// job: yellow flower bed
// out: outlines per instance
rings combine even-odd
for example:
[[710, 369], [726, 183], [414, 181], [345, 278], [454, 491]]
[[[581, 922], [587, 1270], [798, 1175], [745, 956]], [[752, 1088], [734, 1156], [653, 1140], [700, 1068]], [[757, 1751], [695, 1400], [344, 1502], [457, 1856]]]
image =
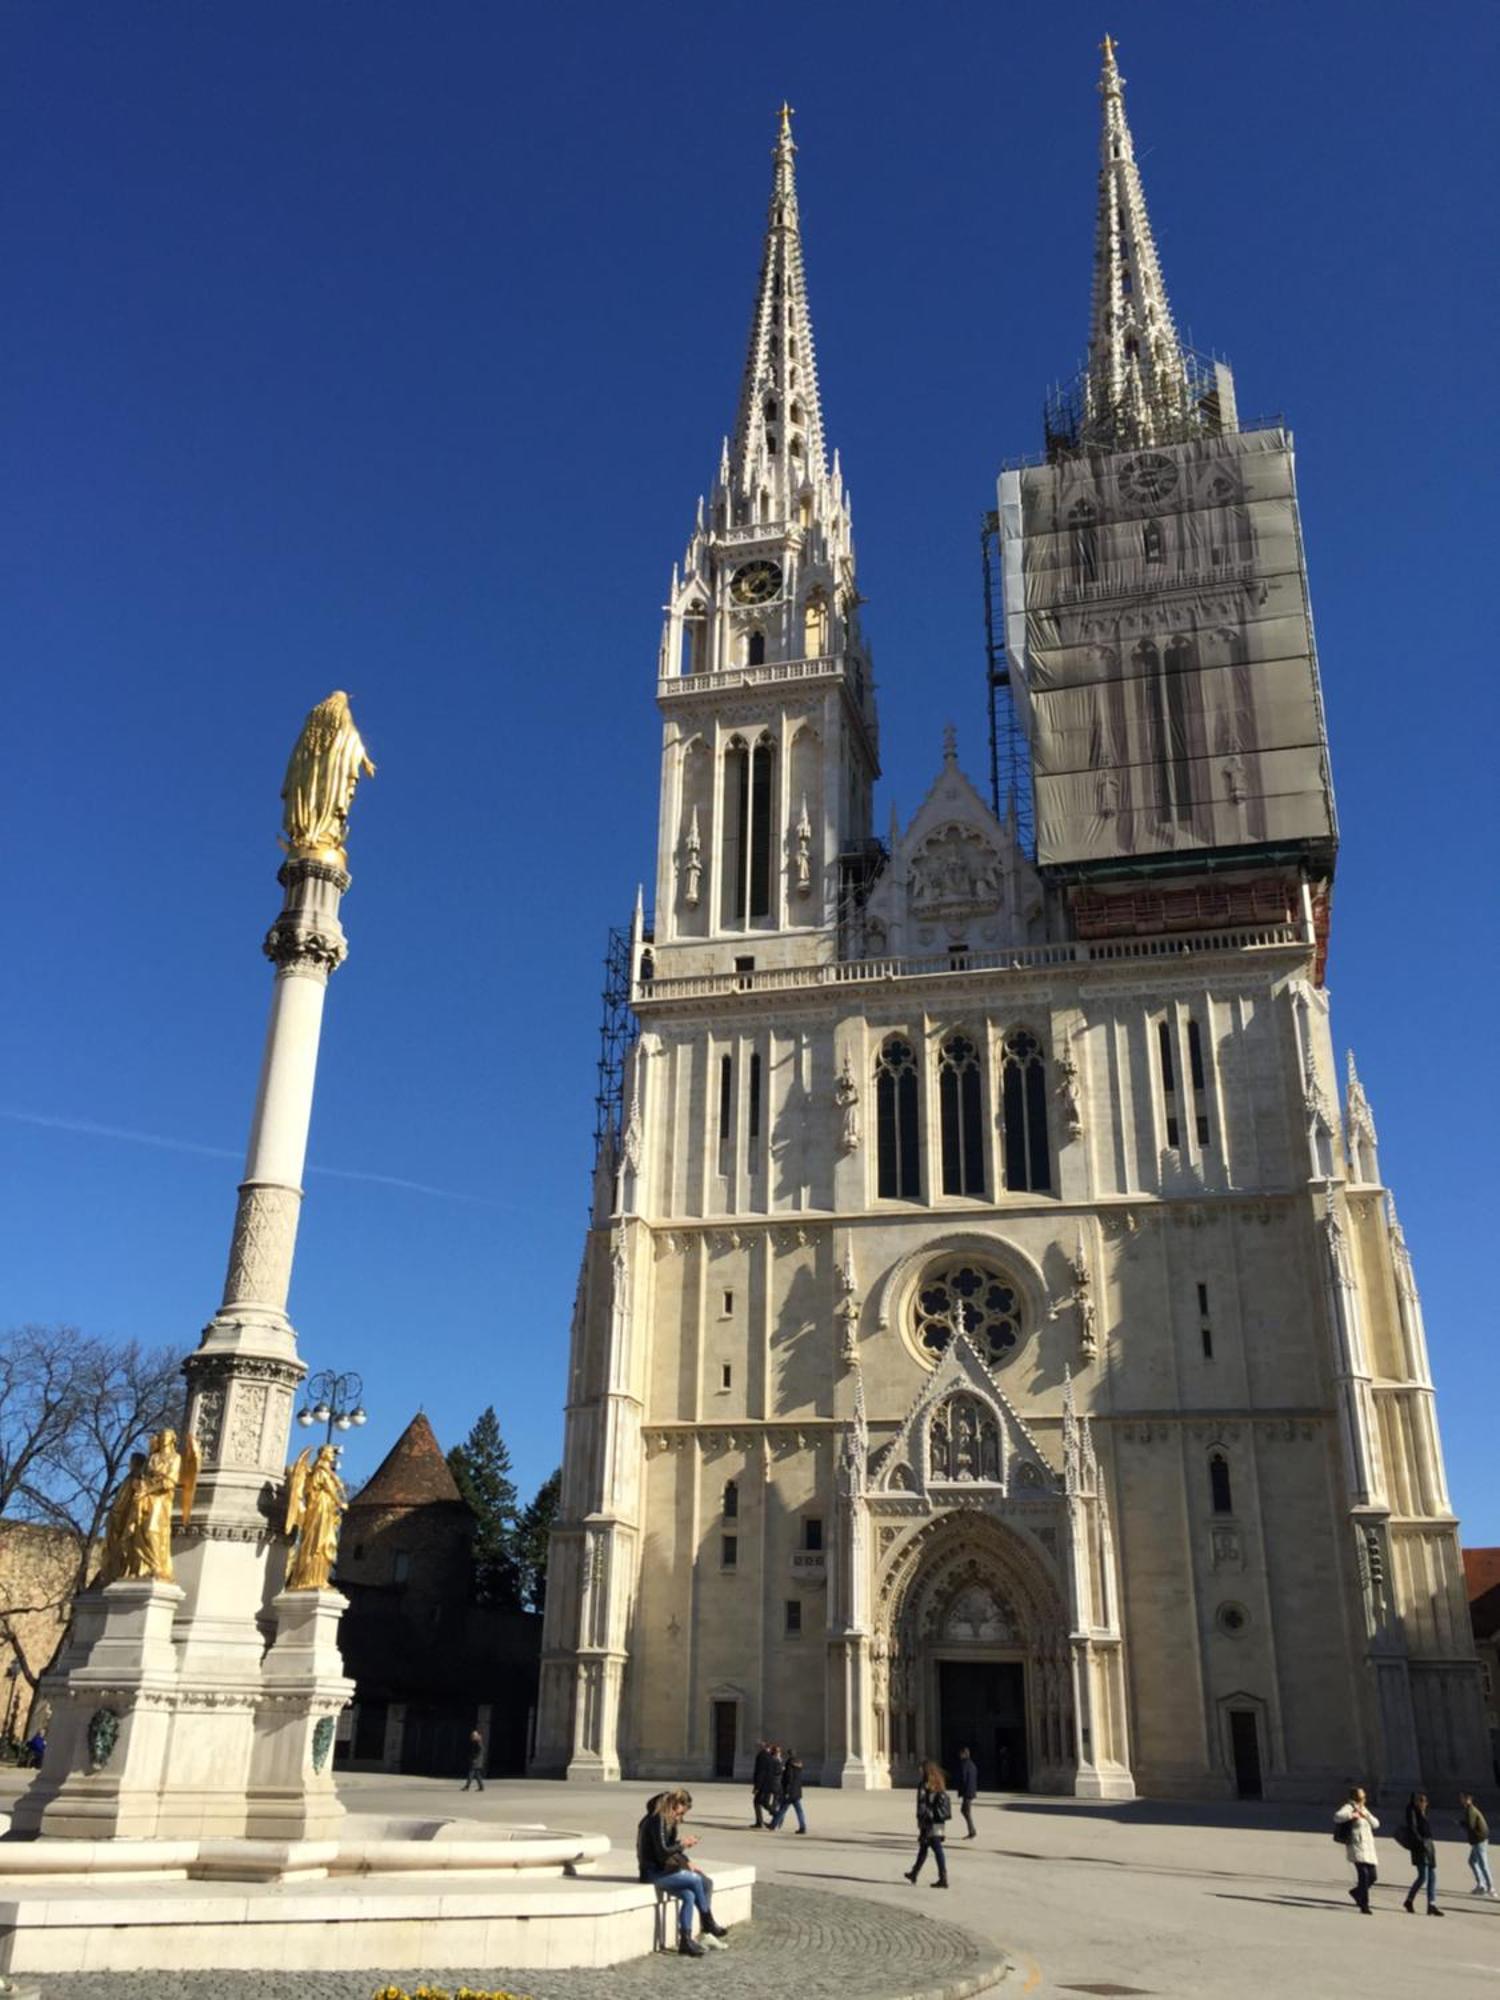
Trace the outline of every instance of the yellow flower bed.
[[393, 1984], [380, 1989], [372, 1996], [372, 2000], [529, 2000], [529, 1996], [515, 1994], [506, 1989], [480, 1990], [464, 1986], [452, 1991], [433, 1987], [424, 1984], [411, 1991]]

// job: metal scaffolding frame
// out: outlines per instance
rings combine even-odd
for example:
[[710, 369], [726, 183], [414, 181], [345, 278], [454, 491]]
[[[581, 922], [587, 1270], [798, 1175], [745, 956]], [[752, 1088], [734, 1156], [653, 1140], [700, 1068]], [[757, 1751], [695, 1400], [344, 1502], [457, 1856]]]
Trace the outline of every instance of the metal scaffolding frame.
[[1014, 702], [1004, 636], [998, 513], [992, 510], [983, 517], [981, 535], [986, 653], [991, 805], [997, 819], [1003, 817], [1003, 807], [1013, 806], [1020, 843], [1028, 857], [1035, 857], [1035, 833], [1029, 750]]
[[607, 1149], [613, 1166], [623, 1126], [624, 1062], [639, 1028], [630, 1004], [632, 929], [630, 925], [610, 928], [604, 962], [604, 979], [595, 1107], [593, 1171], [597, 1172], [601, 1156]]

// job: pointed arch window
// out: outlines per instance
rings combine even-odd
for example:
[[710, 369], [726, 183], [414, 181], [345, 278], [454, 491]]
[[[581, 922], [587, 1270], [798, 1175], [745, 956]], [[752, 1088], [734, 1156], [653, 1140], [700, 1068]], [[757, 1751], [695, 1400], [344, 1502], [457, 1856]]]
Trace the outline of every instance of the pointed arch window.
[[1002, 1112], [1006, 1187], [1011, 1191], [1051, 1191], [1050, 1152], [1047, 1116], [1047, 1086], [1045, 1061], [1038, 1038], [1028, 1029], [1018, 1028], [1007, 1035], [1002, 1046]]
[[804, 632], [803, 636], [804, 658], [811, 659], [822, 657], [828, 650], [829, 614], [826, 595], [819, 587], [809, 593], [804, 609]]
[[880, 1198], [914, 1200], [920, 1198], [920, 1150], [917, 1067], [912, 1045], [898, 1037], [889, 1038], [881, 1049], [876, 1064], [877, 1189]]
[[772, 807], [775, 795], [775, 745], [769, 736], [763, 736], [751, 747], [738, 737], [732, 739], [724, 754], [724, 842], [722, 854], [722, 919], [727, 925], [766, 920], [771, 914], [773, 867]]
[[[1161, 565], [1164, 560], [1164, 545], [1162, 529], [1158, 521], [1151, 519], [1145, 522], [1142, 529], [1144, 558], [1148, 565]], [[1133, 349], [1135, 343], [1129, 342], [1126, 347]]]
[[722, 1500], [722, 1515], [725, 1520], [737, 1520], [739, 1509], [739, 1489], [736, 1481], [730, 1480], [724, 1484]]
[[748, 633], [746, 641], [746, 663], [750, 666], [764, 665], [766, 653], [766, 637], [765, 632], [757, 628]]
[[1230, 1469], [1226, 1453], [1217, 1449], [1210, 1454], [1208, 1467], [1212, 1511], [1216, 1514], [1231, 1514], [1233, 1510]]
[[984, 1136], [980, 1059], [976, 1044], [960, 1033], [945, 1039], [939, 1054], [939, 1088], [943, 1193], [952, 1195], [981, 1196], [985, 1195]]

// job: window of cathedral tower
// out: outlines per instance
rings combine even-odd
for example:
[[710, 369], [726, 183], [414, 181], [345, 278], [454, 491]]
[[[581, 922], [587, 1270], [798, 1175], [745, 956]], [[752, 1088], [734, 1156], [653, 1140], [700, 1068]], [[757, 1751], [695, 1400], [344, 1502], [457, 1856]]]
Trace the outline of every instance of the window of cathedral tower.
[[1046, 1065], [1039, 1038], [1027, 1028], [1017, 1028], [1006, 1035], [1001, 1050], [1002, 1092], [1002, 1124], [1006, 1189], [1010, 1191], [1051, 1191]]
[[942, 1043], [939, 1055], [939, 1094], [943, 1193], [950, 1195], [983, 1196], [986, 1190], [984, 1151], [983, 1083], [977, 1045], [964, 1034], [953, 1034]]
[[1216, 1514], [1232, 1514], [1233, 1508], [1230, 1469], [1227, 1458], [1222, 1450], [1216, 1450], [1210, 1455], [1208, 1468], [1212, 1511]]
[[881, 1047], [876, 1065], [877, 1193], [881, 1199], [918, 1200], [921, 1195], [919, 1110], [916, 1056], [910, 1043], [900, 1037], [890, 1037]]
[[1018, 1289], [1004, 1273], [978, 1259], [968, 1256], [932, 1266], [917, 1287], [912, 1306], [914, 1344], [923, 1359], [936, 1363], [958, 1333], [967, 1336], [983, 1359], [995, 1366], [1010, 1360], [1022, 1338], [1022, 1309]]

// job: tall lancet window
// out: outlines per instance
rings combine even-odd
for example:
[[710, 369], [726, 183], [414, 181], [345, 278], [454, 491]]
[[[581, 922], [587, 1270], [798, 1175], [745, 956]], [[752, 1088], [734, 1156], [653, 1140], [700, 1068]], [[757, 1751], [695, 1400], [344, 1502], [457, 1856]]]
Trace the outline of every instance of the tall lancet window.
[[1003, 1095], [1002, 1104], [1006, 1187], [1012, 1191], [1049, 1191], [1051, 1186], [1045, 1061], [1037, 1037], [1023, 1027], [1006, 1035], [1002, 1050]]
[[1098, 571], [1097, 513], [1092, 503], [1085, 499], [1077, 502], [1069, 509], [1068, 519], [1071, 535], [1074, 575], [1079, 584], [1089, 584], [1097, 581]]
[[967, 1037], [956, 1033], [942, 1044], [939, 1061], [939, 1080], [943, 1190], [945, 1194], [982, 1196], [985, 1192], [984, 1137], [981, 1076], [978, 1049]]
[[919, 1140], [917, 1066], [911, 1044], [893, 1037], [882, 1046], [876, 1066], [877, 1192], [882, 1199], [918, 1199], [920, 1195], [920, 1145]]
[[724, 828], [722, 899], [722, 920], [730, 925], [763, 920], [770, 916], [773, 873], [773, 806], [775, 794], [775, 745], [764, 735], [751, 747], [739, 738], [732, 739], [724, 757]]

